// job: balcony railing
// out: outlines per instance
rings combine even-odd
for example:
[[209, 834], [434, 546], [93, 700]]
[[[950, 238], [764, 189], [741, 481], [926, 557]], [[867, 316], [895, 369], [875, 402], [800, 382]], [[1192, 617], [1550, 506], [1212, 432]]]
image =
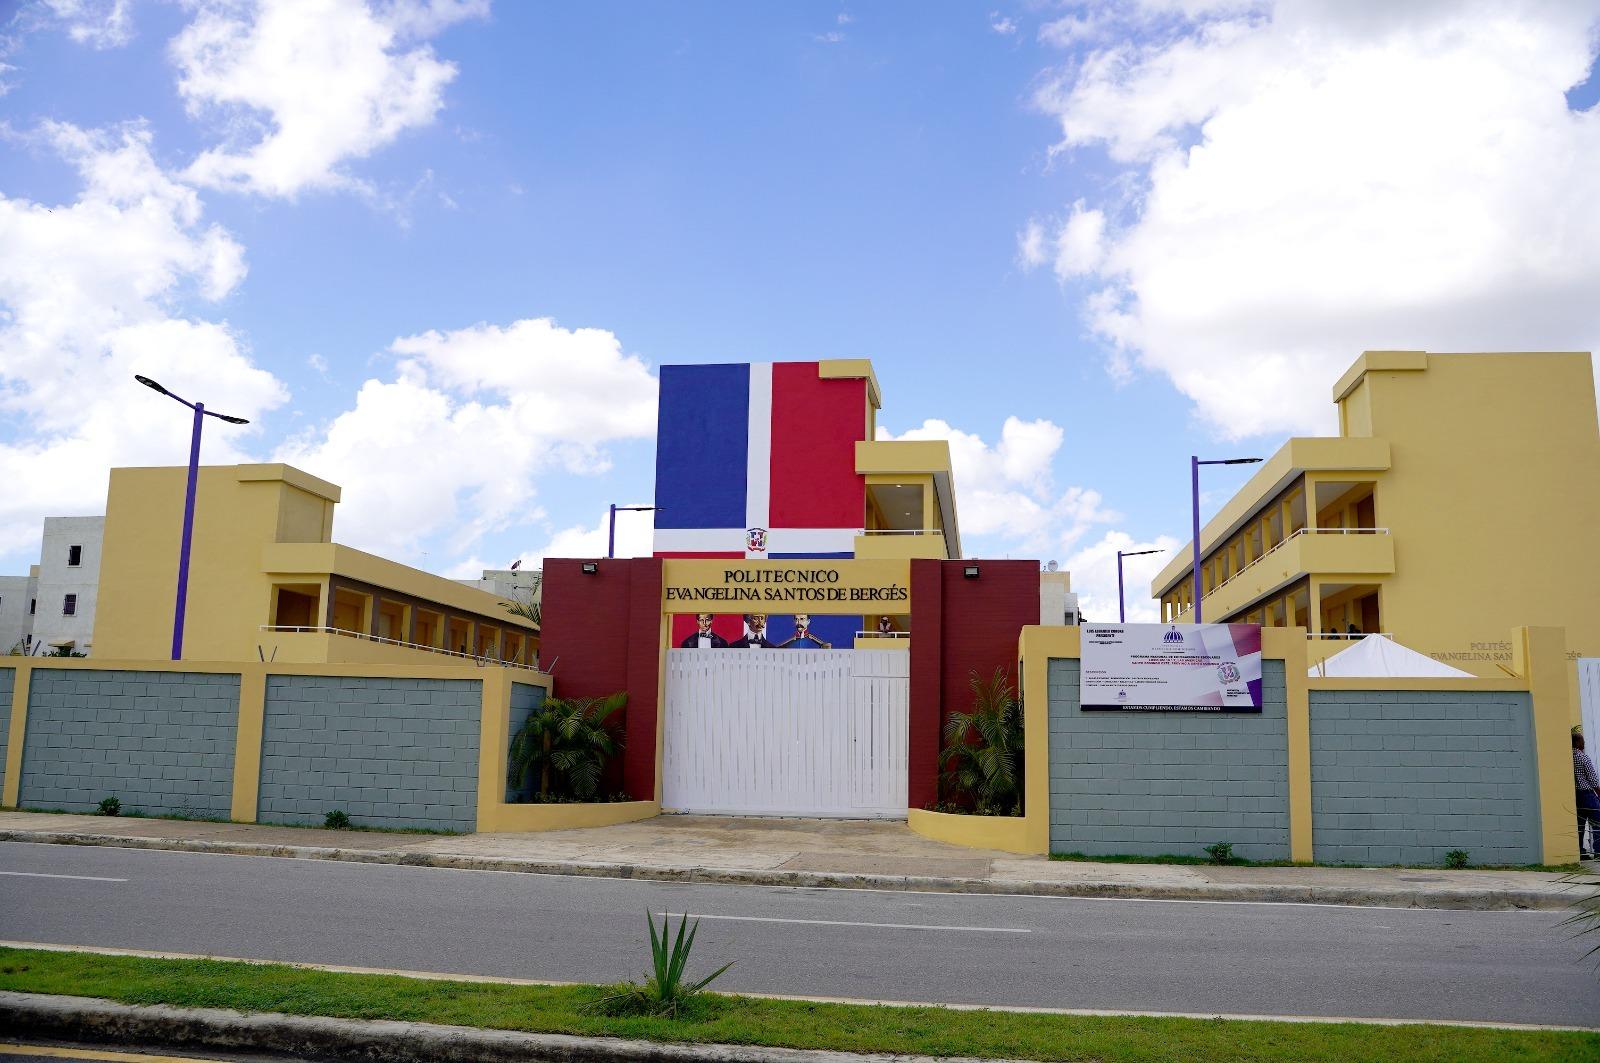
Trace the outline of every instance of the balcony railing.
[[943, 529], [863, 529], [860, 534], [871, 536], [878, 535], [910, 535], [914, 536], [931, 535], [943, 535]]
[[484, 655], [478, 655], [378, 636], [342, 628], [323, 626], [260, 625], [260, 631], [279, 633], [314, 633], [338, 635], [390, 646], [433, 653], [470, 661], [483, 665], [489, 664], [537, 670], [537, 664], [525, 664]]
[[1385, 632], [1307, 632], [1307, 638], [1321, 640], [1360, 640], [1375, 634], [1393, 640], [1393, 633]]
[[1252, 568], [1271, 557], [1276, 552], [1302, 536], [1311, 535], [1389, 535], [1389, 528], [1302, 528], [1277, 543], [1234, 573], [1205, 592], [1208, 595], [1214, 594], [1235, 580], [1249, 573]]
[[886, 632], [873, 630], [873, 631], [862, 630], [855, 633], [856, 638], [902, 639], [910, 637], [910, 632], [904, 631], [896, 631]]

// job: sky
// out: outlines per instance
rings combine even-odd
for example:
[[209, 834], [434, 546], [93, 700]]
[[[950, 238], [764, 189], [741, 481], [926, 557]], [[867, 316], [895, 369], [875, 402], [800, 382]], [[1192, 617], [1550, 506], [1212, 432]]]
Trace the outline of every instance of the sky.
[[[1189, 457], [1269, 456], [1289, 436], [1336, 432], [1330, 386], [1364, 349], [1593, 350], [1600, 346], [1600, 1], [1358, 0], [1050, 2], [543, 3], [476, 0], [0, 0], [0, 573], [36, 563], [43, 517], [103, 512], [108, 468], [185, 461], [188, 412], [132, 381], [137, 372], [250, 425], [207, 422], [205, 462], [287, 461], [344, 487], [335, 540], [460, 579], [521, 560], [603, 553], [607, 505], [652, 499], [656, 367], [687, 362], [871, 358], [884, 394], [879, 429], [890, 437], [949, 439], [966, 554], [1060, 561], [1091, 620], [1116, 619], [1116, 550], [1161, 550], [1126, 562], [1130, 621], [1155, 619], [1148, 580], [1189, 537]], [[1248, 468], [1206, 470], [1202, 508], [1208, 516], [1248, 477]], [[649, 515], [619, 517], [619, 555], [649, 552]]]

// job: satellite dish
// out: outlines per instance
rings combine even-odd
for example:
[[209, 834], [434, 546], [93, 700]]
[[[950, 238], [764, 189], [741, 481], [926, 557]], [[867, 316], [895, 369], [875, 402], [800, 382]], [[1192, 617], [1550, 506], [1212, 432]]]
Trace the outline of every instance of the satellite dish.
[[1052, 560], [1047, 563], [1047, 571], [1052, 572], [1058, 571], [1059, 566], [1057, 561]]

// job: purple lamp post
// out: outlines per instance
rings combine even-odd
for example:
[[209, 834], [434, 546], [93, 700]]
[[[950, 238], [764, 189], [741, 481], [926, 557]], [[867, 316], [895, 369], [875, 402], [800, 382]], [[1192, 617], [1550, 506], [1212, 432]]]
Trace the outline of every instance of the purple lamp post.
[[609, 508], [608, 559], [614, 558], [616, 515], [619, 511], [652, 511], [659, 508], [654, 506], [620, 506], [612, 503]]
[[1125, 616], [1123, 573], [1123, 557], [1138, 556], [1160, 553], [1158, 549], [1125, 552], [1117, 550], [1117, 567], [1119, 610], [1119, 623], [1126, 623]]
[[1202, 586], [1199, 507], [1199, 470], [1201, 465], [1234, 465], [1258, 463], [1264, 460], [1259, 458], [1244, 458], [1203, 460], [1191, 455], [1192, 513], [1192, 566], [1194, 609], [1193, 623], [1198, 624], [1202, 622]]
[[171, 392], [155, 381], [142, 375], [134, 375], [138, 382], [192, 409], [194, 414], [177, 582], [171, 660], [182, 660], [182, 652], [189, 564], [197, 487], [197, 479], [203, 417], [211, 416], [232, 424], [249, 424], [247, 419], [206, 410], [203, 403], [189, 401]]

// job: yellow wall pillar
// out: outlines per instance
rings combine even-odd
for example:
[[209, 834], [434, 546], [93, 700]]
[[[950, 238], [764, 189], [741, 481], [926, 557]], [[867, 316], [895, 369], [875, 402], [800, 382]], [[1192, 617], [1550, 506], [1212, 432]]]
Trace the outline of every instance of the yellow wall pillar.
[[1543, 847], [1543, 864], [1565, 864], [1577, 861], [1576, 805], [1571, 752], [1571, 709], [1564, 629], [1552, 627], [1521, 627], [1513, 630], [1514, 670], [1527, 681], [1531, 700]]
[[8, 807], [18, 807], [22, 772], [22, 766], [32, 665], [19, 663], [15, 670], [9, 722], [3, 793], [0, 793], [0, 803]]
[[1285, 672], [1288, 757], [1288, 784], [1290, 860], [1297, 862], [1312, 862], [1313, 855], [1310, 720], [1306, 637], [1304, 628], [1292, 627], [1263, 631], [1263, 657], [1282, 657]]
[[263, 736], [266, 669], [264, 665], [246, 665], [241, 667], [230, 813], [230, 819], [239, 822], [256, 822], [258, 813], [259, 787]]
[[497, 813], [505, 801], [507, 768], [506, 753], [509, 740], [509, 720], [512, 679], [505, 668], [487, 668], [483, 670], [480, 716], [480, 748], [478, 776], [476, 831], [489, 831], [500, 829]]
[[1049, 709], [1049, 663], [1052, 658], [1078, 659], [1081, 652], [1080, 630], [1075, 627], [1049, 627], [1030, 626], [1022, 628], [1019, 649], [1022, 666], [1022, 698], [1024, 713], [1024, 829], [1022, 851], [1044, 855], [1050, 848]]

